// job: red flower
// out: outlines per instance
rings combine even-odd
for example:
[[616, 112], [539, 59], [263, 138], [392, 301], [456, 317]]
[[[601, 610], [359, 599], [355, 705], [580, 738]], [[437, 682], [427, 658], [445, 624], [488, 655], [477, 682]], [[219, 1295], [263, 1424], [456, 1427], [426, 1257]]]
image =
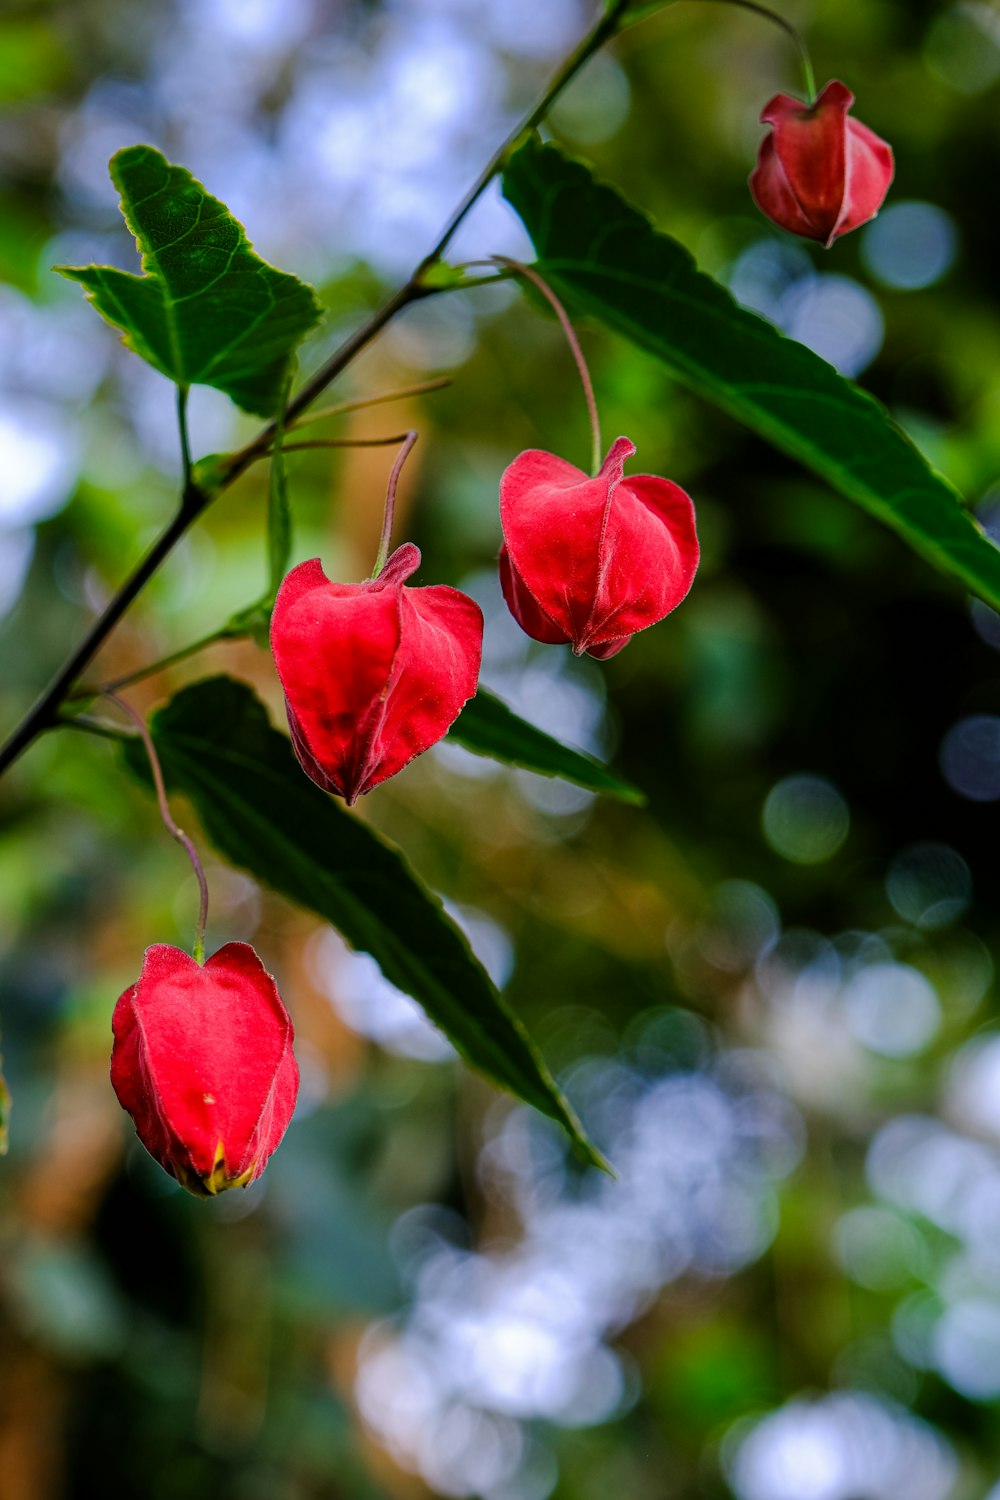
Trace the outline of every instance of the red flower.
[[298, 1069], [292, 1052], [293, 1026], [273, 982], [251, 945], [235, 942], [225, 945], [202, 965], [182, 950], [160, 943], [147, 949], [139, 981], [122, 994], [113, 1013], [112, 1084], [123, 1108], [131, 1115], [142, 1144], [165, 1169], [195, 1195], [208, 1196], [255, 1181], [279, 1143], [292, 1116], [298, 1089]]
[[685, 492], [668, 480], [650, 475], [623, 477], [624, 461], [636, 452], [630, 440], [621, 436], [612, 446], [598, 475], [593, 479], [563, 459], [542, 450], [525, 451], [505, 470], [500, 487], [500, 512], [505, 541], [499, 556], [501, 587], [510, 610], [527, 634], [540, 641], [572, 644], [574, 652], [606, 659], [622, 649], [634, 633], [659, 621], [681, 602], [691, 585], [699, 558], [693, 504]]
[[847, 117], [855, 97], [842, 82], [829, 82], [811, 107], [789, 95], [775, 95], [762, 112], [761, 121], [774, 128], [762, 142], [756, 167], [749, 179], [751, 192], [759, 208], [779, 226], [830, 246], [836, 238], [873, 218], [882, 204], [894, 175], [893, 150], [866, 126]]
[[392, 554], [377, 578], [355, 585], [329, 581], [318, 559], [302, 563], [287, 575], [277, 596], [271, 624], [272, 653], [285, 694], [292, 743], [305, 772], [323, 789], [344, 796], [349, 804], [397, 772], [444, 735], [476, 688], [482, 649], [483, 619], [478, 605], [450, 586], [408, 587], [404, 584], [420, 564], [420, 551], [406, 543]]

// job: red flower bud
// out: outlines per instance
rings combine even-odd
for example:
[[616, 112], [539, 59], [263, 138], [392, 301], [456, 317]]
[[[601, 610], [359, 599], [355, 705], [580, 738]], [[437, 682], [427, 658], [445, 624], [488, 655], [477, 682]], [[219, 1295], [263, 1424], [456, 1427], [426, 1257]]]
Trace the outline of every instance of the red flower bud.
[[699, 558], [693, 504], [685, 492], [669, 480], [649, 475], [623, 477], [624, 461], [637, 451], [629, 439], [621, 436], [612, 446], [598, 475], [593, 479], [563, 459], [542, 450], [525, 451], [505, 470], [500, 487], [500, 513], [505, 542], [499, 556], [501, 587], [510, 610], [527, 634], [540, 641], [572, 644], [574, 652], [606, 659], [622, 649], [634, 633], [659, 621], [681, 602], [691, 585]]
[[761, 121], [774, 127], [762, 142], [756, 167], [749, 179], [752, 196], [762, 212], [781, 227], [830, 246], [836, 238], [873, 218], [882, 204], [894, 174], [892, 148], [866, 126], [847, 117], [855, 97], [842, 82], [829, 82], [811, 107], [789, 95], [775, 95], [762, 112]]
[[292, 1052], [293, 1026], [273, 982], [251, 945], [235, 941], [224, 946], [203, 965], [181, 950], [161, 943], [147, 949], [139, 981], [121, 995], [113, 1014], [112, 1084], [123, 1108], [131, 1115], [142, 1144], [165, 1169], [195, 1195], [208, 1196], [255, 1181], [279, 1143], [292, 1116], [298, 1089], [298, 1069]]
[[397, 772], [442, 737], [476, 689], [482, 650], [483, 616], [471, 598], [450, 586], [408, 587], [404, 584], [420, 564], [420, 551], [406, 543], [394, 552], [377, 578], [356, 585], [329, 581], [318, 559], [303, 563], [288, 573], [277, 596], [271, 624], [272, 652], [285, 695], [292, 742], [303, 769], [323, 789], [344, 796], [349, 804]]

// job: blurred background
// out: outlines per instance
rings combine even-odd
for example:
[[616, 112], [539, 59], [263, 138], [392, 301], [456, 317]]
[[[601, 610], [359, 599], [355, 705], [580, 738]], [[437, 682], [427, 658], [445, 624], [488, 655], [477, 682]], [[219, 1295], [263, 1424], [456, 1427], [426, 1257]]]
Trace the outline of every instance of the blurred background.
[[[344, 400], [447, 374], [448, 389], [329, 422], [336, 436], [420, 430], [396, 531], [424, 548], [423, 580], [461, 583], [487, 613], [484, 681], [529, 719], [614, 763], [650, 795], [646, 813], [440, 746], [359, 808], [442, 894], [618, 1171], [617, 1181], [576, 1169], [557, 1131], [462, 1069], [438, 1032], [335, 934], [211, 858], [209, 944], [253, 940], [295, 1016], [304, 1087], [295, 1121], [260, 1183], [211, 1203], [188, 1198], [142, 1151], [107, 1082], [111, 1008], [152, 942], [191, 943], [194, 879], [110, 745], [63, 729], [38, 741], [0, 787], [0, 1043], [15, 1107], [0, 1176], [0, 1495], [3, 1500], [395, 1500], [444, 1495], [492, 1500], [999, 1500], [1000, 1484], [1000, 1040], [995, 983], [1000, 887], [1000, 617], [965, 598], [863, 513], [671, 382], [647, 356], [582, 322], [607, 438], [631, 435], [638, 469], [669, 475], [695, 497], [705, 560], [688, 601], [604, 666], [529, 641], [509, 619], [496, 586], [498, 476], [520, 448], [540, 445], [584, 465], [589, 441], [577, 378], [553, 320], [515, 287], [443, 296], [401, 318], [335, 388]], [[188, 167], [244, 221], [260, 253], [318, 285], [330, 316], [302, 359], [310, 370], [428, 247], [489, 154], [593, 16], [584, 0], [64, 0], [5, 0], [0, 15], [0, 725], [10, 728], [172, 511], [179, 468], [172, 393], [49, 267], [97, 260], [136, 269], [105, 164], [119, 146], [148, 140]], [[1000, 539], [999, 10], [985, 0], [790, 0], [784, 11], [809, 37], [819, 82], [838, 76], [857, 94], [856, 115], [895, 146], [897, 178], [880, 218], [826, 252], [781, 234], [755, 212], [745, 187], [770, 95], [800, 89], [793, 52], [777, 27], [723, 4], [677, 3], [595, 59], [552, 114], [551, 133], [645, 207], [738, 297], [873, 390]], [[120, 675], [196, 639], [262, 591], [265, 475], [252, 472], [185, 539], [100, 657], [98, 676]], [[290, 459], [298, 560], [320, 554], [331, 577], [363, 578], [372, 566], [391, 449]], [[220, 646], [130, 691], [144, 711], [199, 675], [227, 670], [252, 682], [281, 719], [270, 659], [246, 641]], [[519, 224], [494, 191], [464, 226], [455, 255], [530, 254]], [[191, 422], [199, 454], [228, 449], [254, 430], [220, 395], [196, 389]]]

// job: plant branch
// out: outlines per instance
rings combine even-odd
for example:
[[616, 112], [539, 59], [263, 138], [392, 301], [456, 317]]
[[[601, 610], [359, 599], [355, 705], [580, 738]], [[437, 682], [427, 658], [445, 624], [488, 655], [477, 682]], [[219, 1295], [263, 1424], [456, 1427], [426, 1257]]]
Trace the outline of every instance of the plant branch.
[[451, 377], [442, 376], [371, 396], [348, 401], [309, 412], [294, 423], [285, 425], [290, 430], [292, 426], [299, 428], [330, 417], [349, 413], [376, 405], [393, 402], [413, 396], [430, 393], [448, 387], [453, 383]]
[[[397, 314], [407, 306], [446, 289], [423, 284], [418, 271], [371, 315], [369, 319], [340, 345], [288, 403], [285, 413], [286, 428], [292, 424]], [[231, 456], [222, 468], [215, 487], [216, 492], [227, 487], [257, 459], [269, 451], [277, 430], [278, 422], [272, 422], [263, 429], [251, 443]]]
[[283, 444], [282, 451], [289, 452], [318, 449], [362, 448], [386, 446], [402, 442], [407, 434], [398, 434], [385, 437], [362, 439], [326, 439], [304, 440]]
[[125, 743], [135, 739], [136, 737], [104, 721], [85, 714], [61, 713], [56, 718], [56, 727], [69, 727], [105, 739], [121, 743]]
[[626, 16], [629, 0], [611, 0], [602, 16], [558, 69], [540, 99], [515, 127], [491, 158], [467, 195], [449, 221], [433, 248], [425, 258], [417, 272], [418, 278], [439, 259], [459, 226], [505, 163], [515, 146], [524, 134], [538, 125], [558, 96], [603, 44], [616, 34]]
[[67, 695], [67, 702], [86, 700], [124, 688], [166, 669], [175, 664], [220, 641], [241, 639], [251, 632], [226, 625], [153, 662], [110, 681], [96, 686], [82, 686]]
[[186, 490], [191, 481], [192, 475], [192, 464], [187, 419], [187, 406], [190, 387], [180, 383], [177, 387], [177, 412], [182, 464], [182, 473], [183, 485]]
[[[280, 423], [268, 423], [249, 444], [228, 458], [213, 474], [210, 488], [196, 482], [190, 465], [186, 429], [186, 390], [178, 394], [184, 480], [181, 502], [176, 515], [113, 598], [46, 689], [0, 749], [0, 776], [37, 737], [57, 722], [59, 706], [119, 620], [180, 539], [211, 502], [271, 448]], [[472, 188], [451, 217], [435, 245], [406, 282], [330, 355], [287, 405], [282, 418], [287, 429], [400, 311], [416, 302], [449, 288], [445, 285], [435, 285], [428, 275], [463, 220], [499, 171], [524, 133], [538, 125], [556, 98], [595, 53], [627, 23], [628, 0], [609, 0], [604, 13], [557, 71], [541, 97], [492, 156]]]
[[58, 706], [141, 590], [158, 569], [180, 538], [209, 502], [210, 496], [190, 485], [178, 512], [135, 570], [113, 597], [77, 647], [23, 720], [0, 749], [0, 775], [36, 737], [55, 722]]
[[[279, 425], [275, 422], [267, 425], [253, 442], [232, 457], [217, 476], [210, 491], [189, 479], [176, 515], [129, 578], [123, 584], [37, 701], [0, 749], [0, 776], [38, 736], [56, 722], [58, 707], [119, 620], [194, 521], [198, 519], [211, 502], [256, 460], [267, 455]], [[287, 407], [286, 418], [292, 418], [302, 412], [406, 304], [431, 293], [433, 288], [421, 288], [411, 279], [339, 347]]]

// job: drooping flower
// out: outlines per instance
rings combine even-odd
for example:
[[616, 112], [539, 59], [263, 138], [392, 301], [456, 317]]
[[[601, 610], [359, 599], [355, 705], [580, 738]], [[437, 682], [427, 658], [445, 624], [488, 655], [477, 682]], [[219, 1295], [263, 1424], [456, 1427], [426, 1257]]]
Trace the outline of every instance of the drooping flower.
[[271, 648], [284, 692], [292, 741], [303, 769], [320, 787], [344, 797], [349, 804], [405, 767], [412, 759], [442, 738], [476, 688], [482, 650], [483, 620], [479, 607], [465, 594], [449, 586], [408, 587], [405, 582], [420, 565], [420, 550], [408, 542], [394, 552], [376, 578], [355, 585], [329, 581], [318, 558], [301, 564], [288, 573], [277, 596], [271, 624]]
[[146, 951], [140, 979], [122, 994], [113, 1013], [112, 1085], [146, 1149], [181, 1184], [197, 1196], [213, 1196], [229, 1188], [248, 1185], [260, 1175], [287, 1128], [296, 1100], [299, 1076], [292, 1050], [293, 1026], [275, 985], [251, 945], [234, 941], [221, 948], [203, 965], [177, 947], [158, 943]]
[[563, 459], [542, 450], [526, 450], [505, 470], [500, 487], [500, 510], [504, 539], [499, 558], [501, 586], [510, 610], [527, 634], [540, 641], [571, 644], [575, 653], [606, 659], [622, 649], [633, 634], [659, 621], [682, 601], [691, 585], [699, 558], [693, 503], [685, 492], [671, 481], [651, 475], [623, 476], [624, 462], [637, 451], [629, 439], [621, 436], [611, 447], [597, 476], [592, 478]]
[[781, 227], [830, 246], [837, 237], [871, 220], [880, 208], [893, 178], [894, 162], [891, 147], [861, 122], [847, 117], [855, 97], [843, 83], [831, 80], [811, 106], [788, 95], [778, 94], [764, 108], [760, 120], [773, 128], [761, 143], [757, 164], [749, 179], [752, 196], [762, 212]]

